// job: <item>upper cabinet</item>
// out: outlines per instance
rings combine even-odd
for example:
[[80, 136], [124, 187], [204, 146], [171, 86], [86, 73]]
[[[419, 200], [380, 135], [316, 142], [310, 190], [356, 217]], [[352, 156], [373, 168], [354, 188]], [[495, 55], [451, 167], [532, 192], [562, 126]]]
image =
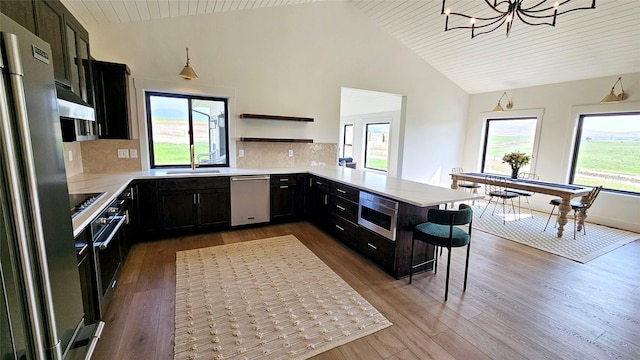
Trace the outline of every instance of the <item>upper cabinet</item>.
[[51, 47], [51, 56], [53, 63], [55, 80], [66, 86], [88, 103], [93, 103], [92, 85], [89, 57], [89, 34], [70, 13], [59, 0], [24, 0], [22, 1], [0, 1], [0, 11], [5, 14], [49, 43]]
[[92, 64], [94, 85], [95, 105], [99, 137], [105, 139], [130, 139], [129, 112], [130, 112], [129, 99], [129, 80], [130, 70], [126, 64], [113, 63], [93, 60]]

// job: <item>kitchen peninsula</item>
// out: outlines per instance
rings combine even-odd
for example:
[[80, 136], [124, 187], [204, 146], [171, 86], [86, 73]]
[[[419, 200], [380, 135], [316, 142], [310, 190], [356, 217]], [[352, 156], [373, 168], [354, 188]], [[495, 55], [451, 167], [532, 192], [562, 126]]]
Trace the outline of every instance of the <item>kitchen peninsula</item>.
[[[134, 199], [152, 211], [142, 211], [133, 205], [132, 212], [154, 217], [148, 222], [159, 226], [148, 237], [139, 232], [137, 238], [148, 239], [165, 236], [175, 233], [166, 231], [162, 224], [162, 205], [168, 200], [157, 194], [158, 188], [183, 189], [200, 202], [200, 191], [204, 191], [207, 185], [200, 185], [200, 190], [184, 189], [185, 184], [205, 184], [214, 180], [217, 184], [232, 177], [251, 175], [271, 175], [272, 222], [276, 220], [273, 213], [274, 203], [283, 200], [274, 193], [277, 189], [292, 190], [291, 197], [285, 196], [286, 201], [293, 201], [296, 210], [290, 220], [308, 220], [370, 259], [394, 277], [398, 278], [408, 274], [409, 255], [413, 225], [426, 221], [426, 212], [443, 204], [475, 199], [478, 195], [391, 177], [376, 173], [335, 166], [306, 169], [254, 169], [218, 168], [208, 171], [201, 169], [195, 171], [170, 169], [154, 169], [146, 171], [118, 174], [81, 174], [69, 178], [69, 193], [102, 192], [106, 193], [86, 211], [73, 219], [74, 236], [79, 234], [99, 212], [103, 210], [127, 188], [133, 185]], [[393, 214], [389, 215], [387, 233], [375, 230], [386, 225], [369, 224], [366, 220], [366, 213], [370, 209], [361, 205], [372, 198], [381, 199], [395, 207]], [[212, 229], [231, 226], [224, 220], [211, 227], [196, 223], [192, 229]], [[140, 199], [136, 191], [136, 184], [146, 185], [146, 199]], [[426, 248], [418, 249], [418, 257], [429, 258], [433, 254]], [[227, 197], [223, 204], [229, 204], [228, 193], [219, 193], [220, 198]], [[379, 214], [373, 214], [373, 219], [377, 218]]]

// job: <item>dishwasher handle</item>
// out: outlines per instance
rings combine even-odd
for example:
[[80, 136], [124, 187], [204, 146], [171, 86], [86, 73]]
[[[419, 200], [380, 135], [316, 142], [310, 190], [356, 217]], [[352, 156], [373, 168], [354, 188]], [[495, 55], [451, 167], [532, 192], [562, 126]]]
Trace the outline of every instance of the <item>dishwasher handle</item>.
[[268, 180], [270, 179], [270, 175], [246, 175], [248, 176], [243, 176], [231, 177], [230, 180], [233, 181], [241, 181], [260, 180]]

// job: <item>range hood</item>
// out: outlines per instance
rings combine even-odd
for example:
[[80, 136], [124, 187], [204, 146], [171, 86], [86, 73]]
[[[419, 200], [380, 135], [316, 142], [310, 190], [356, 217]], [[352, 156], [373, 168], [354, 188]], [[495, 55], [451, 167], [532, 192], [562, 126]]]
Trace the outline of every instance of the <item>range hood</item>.
[[95, 111], [92, 107], [76, 94], [71, 91], [63, 85], [56, 82], [57, 99], [63, 142], [81, 141], [88, 140], [94, 140], [98, 139], [96, 128], [96, 122]]
[[59, 117], [64, 118], [80, 120], [95, 121], [95, 110], [87, 103], [84, 100], [74, 93], [60, 84], [56, 83], [56, 87], [58, 102]]

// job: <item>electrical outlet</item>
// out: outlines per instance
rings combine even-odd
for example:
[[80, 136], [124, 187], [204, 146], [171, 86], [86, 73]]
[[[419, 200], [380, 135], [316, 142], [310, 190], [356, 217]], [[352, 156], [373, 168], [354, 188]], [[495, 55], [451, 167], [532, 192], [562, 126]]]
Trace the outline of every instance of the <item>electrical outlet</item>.
[[129, 150], [127, 149], [118, 149], [118, 158], [129, 158]]
[[70, 151], [68, 151], [68, 159], [69, 161], [73, 161], [73, 153], [70, 149]]
[[293, 157], [293, 151], [291, 148], [288, 152], [288, 156], [291, 157]]
[[244, 151], [243, 149], [239, 149], [238, 154], [239, 157], [244, 157]]
[[131, 149], [129, 150], [130, 158], [137, 158], [138, 156], [138, 154], [137, 149]]

